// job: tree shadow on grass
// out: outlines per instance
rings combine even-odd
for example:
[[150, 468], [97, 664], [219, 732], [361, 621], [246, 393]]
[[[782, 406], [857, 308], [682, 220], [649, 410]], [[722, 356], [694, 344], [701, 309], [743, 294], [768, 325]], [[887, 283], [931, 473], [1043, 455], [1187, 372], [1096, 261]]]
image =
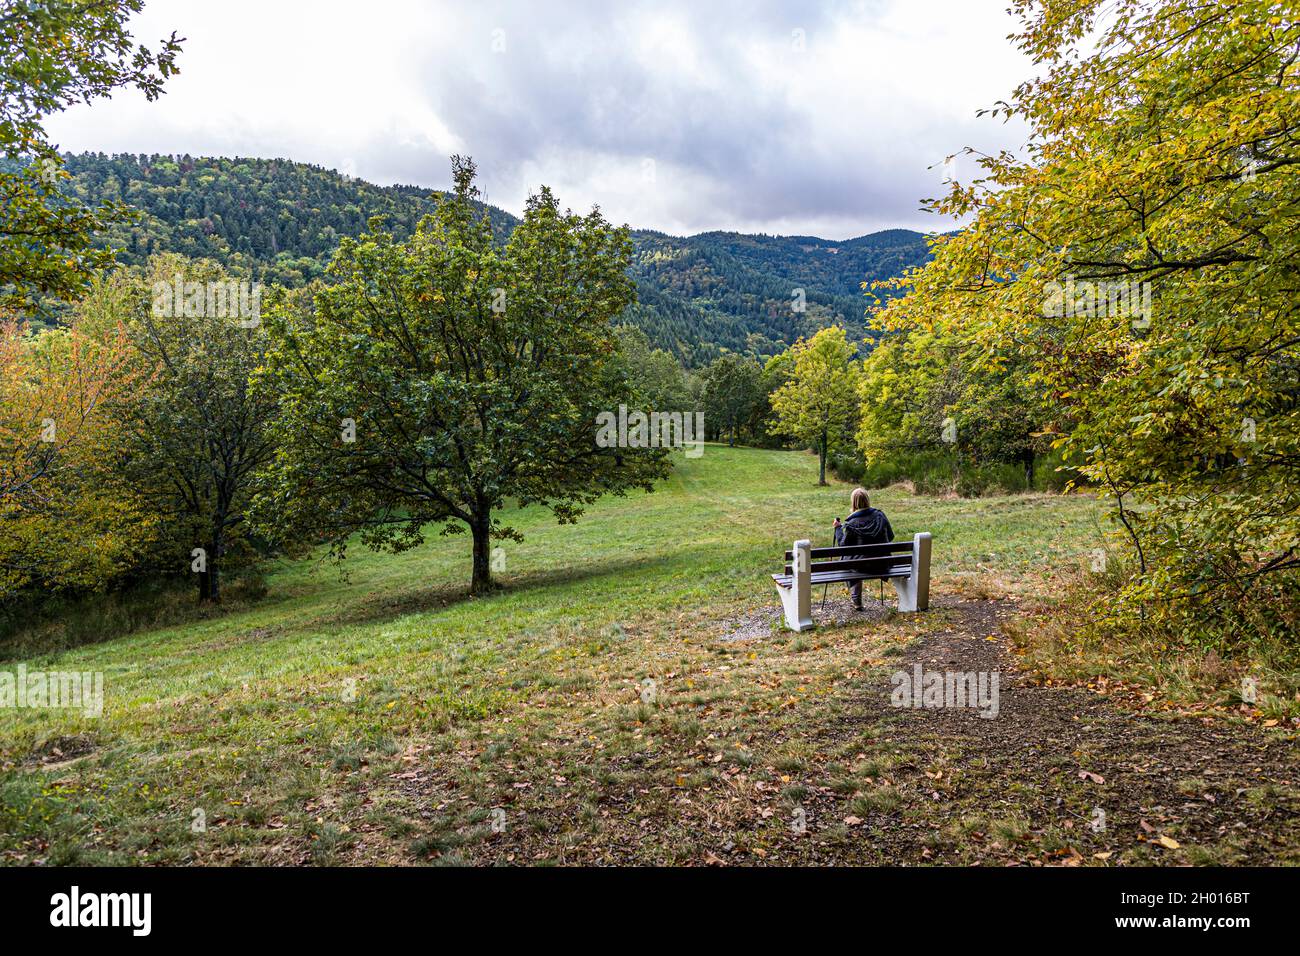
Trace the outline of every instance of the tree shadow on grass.
[[374, 595], [354, 604], [331, 619], [331, 623], [346, 625], [361, 625], [381, 623], [412, 614], [446, 610], [475, 601], [492, 602], [546, 590], [555, 586], [595, 581], [611, 577], [626, 579], [634, 586], [636, 573], [679, 562], [692, 552], [686, 551], [667, 555], [631, 557], [578, 567], [559, 567], [508, 577], [503, 585], [485, 595], [472, 595], [467, 585], [445, 582], [433, 585]]

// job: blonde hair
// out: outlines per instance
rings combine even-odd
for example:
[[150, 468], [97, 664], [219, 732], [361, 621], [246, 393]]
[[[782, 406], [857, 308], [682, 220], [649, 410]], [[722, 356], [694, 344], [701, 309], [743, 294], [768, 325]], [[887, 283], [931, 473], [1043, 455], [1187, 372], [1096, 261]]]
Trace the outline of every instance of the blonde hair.
[[871, 507], [868, 493], [864, 488], [858, 487], [851, 492], [851, 507], [854, 512]]

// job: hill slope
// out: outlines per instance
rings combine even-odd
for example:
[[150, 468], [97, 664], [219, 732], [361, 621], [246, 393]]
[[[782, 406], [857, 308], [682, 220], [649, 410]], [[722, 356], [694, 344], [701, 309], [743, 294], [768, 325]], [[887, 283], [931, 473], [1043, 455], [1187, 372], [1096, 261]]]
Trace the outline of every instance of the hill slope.
[[[849, 612], [840, 589], [814, 607], [819, 629], [796, 636], [772, 628], [780, 606], [768, 575], [791, 540], [811, 534], [824, 543], [848, 486], [817, 487], [812, 455], [710, 446], [653, 493], [599, 500], [576, 525], [558, 525], [538, 507], [510, 516], [527, 539], [508, 545], [503, 592], [468, 600], [468, 544], [439, 536], [402, 555], [352, 553], [347, 581], [312, 561], [287, 563], [272, 576], [265, 600], [209, 618], [42, 657], [28, 668], [103, 673], [104, 714], [0, 707], [0, 864], [457, 863], [1059, 863], [1108, 857], [1107, 865], [1204, 862], [1300, 863], [1295, 813], [1296, 750], [1280, 733], [1131, 715], [1094, 691], [1038, 686], [1020, 675], [1000, 633], [1018, 602], [986, 599], [1006, 592], [1042, 596], [1101, 539], [1095, 499], [1033, 495], [971, 500], [912, 497], [896, 486], [876, 495], [901, 537], [926, 528], [936, 535], [930, 612], [892, 617], [869, 588], [868, 612]], [[889, 707], [893, 672], [916, 667], [1003, 673], [998, 720], [972, 710]], [[1083, 825], [1102, 796], [1111, 825], [1099, 833]], [[1149, 819], [1183, 848], [1164, 848], [1138, 826]], [[791, 828], [794, 810], [803, 808], [807, 833]], [[1081, 776], [1080, 767], [1105, 778], [1105, 791]]]
[[[501, 753], [543, 792], [555, 775], [580, 780], [566, 765], [546, 774], [524, 754], [554, 731], [566, 744], [562, 758], [616, 766], [643, 745], [635, 716], [640, 680], [651, 676], [659, 686], [664, 720], [692, 719], [691, 679], [710, 700], [722, 690], [713, 669], [759, 652], [763, 660], [747, 662], [718, 702], [716, 731], [739, 706], [757, 723], [779, 713], [794, 723], [826, 711], [826, 696], [799, 692], [800, 707], [779, 710], [794, 686], [764, 689], [769, 668], [808, 668], [807, 657], [788, 642], [732, 643], [721, 639], [728, 620], [758, 611], [770, 622], [778, 602], [768, 573], [790, 540], [823, 529], [846, 497], [847, 485], [819, 489], [812, 455], [708, 446], [700, 460], [675, 456], [674, 475], [654, 492], [601, 499], [574, 525], [559, 525], [538, 506], [509, 515], [526, 539], [506, 545], [505, 590], [486, 598], [467, 600], [469, 553], [464, 536], [432, 536], [424, 546], [395, 556], [358, 549], [347, 559], [348, 579], [313, 560], [287, 563], [271, 576], [266, 599], [213, 618], [132, 635], [56, 654], [41, 663], [46, 668], [104, 673], [104, 716], [90, 719], [79, 712], [0, 708], [0, 864], [43, 857], [54, 863], [287, 862], [309, 852], [322, 862], [356, 858], [332, 831], [366, 829], [351, 813], [357, 794], [401, 771], [402, 755], [420, 753], [419, 764], [456, 764], [460, 755], [502, 740]], [[997, 541], [1001, 570], [1028, 583], [1047, 558], [1068, 559], [1052, 542], [1084, 542], [1096, 505], [1088, 499], [1027, 497], [970, 501], [911, 498], [891, 489], [877, 495], [901, 535], [928, 528], [936, 534], [934, 598], [948, 595], [947, 577], [973, 574]], [[378, 841], [400, 856], [422, 831]], [[208, 834], [190, 832], [195, 807], [206, 813]], [[934, 614], [907, 620], [913, 627], [943, 620]], [[603, 743], [582, 757], [590, 734]], [[485, 780], [504, 767], [484, 763]]]
[[[139, 222], [111, 230], [105, 241], [121, 249], [120, 261], [131, 266], [162, 250], [213, 258], [266, 282], [298, 285], [321, 275], [341, 237], [361, 234], [370, 216], [383, 215], [396, 233], [407, 234], [432, 207], [436, 191], [407, 186], [380, 187], [315, 166], [283, 160], [85, 154], [67, 157], [74, 192], [84, 201], [121, 200], [141, 211]], [[889, 278], [925, 261], [928, 252], [921, 233], [893, 229], [839, 243], [811, 237], [784, 237], [717, 232], [682, 238], [644, 230], [633, 232], [639, 301], [625, 318], [643, 328], [655, 343], [694, 365], [710, 360], [721, 348], [770, 354], [803, 335], [836, 321], [860, 333], [865, 305], [860, 283]], [[504, 236], [518, 220], [503, 210], [487, 206], [495, 226]], [[806, 312], [792, 310], [796, 289], [804, 289]]]

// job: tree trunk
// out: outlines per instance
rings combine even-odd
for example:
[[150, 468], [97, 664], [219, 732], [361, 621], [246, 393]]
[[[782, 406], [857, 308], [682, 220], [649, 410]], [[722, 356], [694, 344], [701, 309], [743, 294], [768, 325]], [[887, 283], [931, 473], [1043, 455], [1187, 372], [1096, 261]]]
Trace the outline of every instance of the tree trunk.
[[824, 432], [821, 437], [819, 448], [819, 485], [827, 485], [826, 476], [827, 440], [827, 436]]
[[220, 599], [219, 570], [220, 549], [222, 544], [221, 539], [206, 544], [205, 570], [199, 573], [198, 587], [199, 591], [199, 603], [209, 602], [218, 603]]
[[481, 516], [475, 515], [470, 526], [473, 539], [473, 554], [471, 594], [483, 594], [493, 589], [494, 585], [491, 578], [490, 547], [490, 515]]
[[212, 552], [209, 559], [207, 577], [208, 600], [214, 603], [220, 603], [220, 582], [219, 565], [220, 543], [214, 543]]

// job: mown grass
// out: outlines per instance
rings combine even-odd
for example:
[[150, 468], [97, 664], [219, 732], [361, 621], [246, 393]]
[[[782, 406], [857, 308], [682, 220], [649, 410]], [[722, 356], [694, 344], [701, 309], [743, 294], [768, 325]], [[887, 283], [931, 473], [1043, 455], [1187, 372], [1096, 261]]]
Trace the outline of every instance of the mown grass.
[[[397, 556], [356, 550], [346, 562], [347, 577], [320, 561], [289, 564], [271, 572], [267, 599], [229, 614], [30, 659], [27, 668], [103, 672], [107, 694], [102, 718], [45, 710], [0, 710], [0, 860], [59, 863], [460, 861], [470, 841], [491, 839], [492, 788], [504, 783], [522, 800], [543, 789], [556, 791], [578, 831], [597, 833], [610, 809], [595, 798], [667, 756], [636, 757], [652, 738], [711, 757], [658, 768], [683, 789], [719, 787], [721, 768], [754, 765], [765, 727], [796, 727], [805, 708], [819, 707], [861, 649], [825, 632], [748, 644], [718, 640], [726, 621], [776, 602], [768, 574], [795, 536], [828, 544], [830, 520], [846, 512], [847, 485], [817, 488], [815, 458], [801, 454], [709, 446], [701, 460], [678, 458], [675, 476], [654, 493], [602, 500], [575, 525], [559, 526], [536, 508], [509, 515], [526, 541], [507, 545], [503, 591], [480, 599], [468, 597], [469, 549], [465, 537], [432, 537], [425, 546]], [[891, 488], [872, 495], [901, 537], [926, 529], [935, 534], [933, 593], [1048, 595], [1061, 568], [1074, 568], [1101, 539], [1098, 507], [1090, 498], [1033, 495], [972, 500], [918, 498]], [[782, 759], [786, 778], [815, 756], [793, 738], [760, 760]], [[887, 643], [944, 621], [942, 613], [894, 621], [881, 630]], [[888, 783], [858, 795], [864, 810], [893, 805]], [[672, 846], [654, 858], [675, 861]]]

